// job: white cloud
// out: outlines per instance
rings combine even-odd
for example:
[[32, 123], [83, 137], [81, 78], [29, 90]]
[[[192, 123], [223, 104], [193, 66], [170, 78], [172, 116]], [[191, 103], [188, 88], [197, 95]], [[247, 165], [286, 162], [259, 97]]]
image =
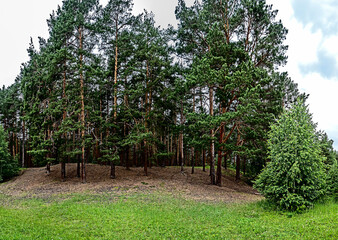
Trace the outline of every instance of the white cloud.
[[338, 35], [334, 36], [331, 36], [324, 40], [321, 47], [330, 55], [335, 57], [335, 58], [338, 63]]
[[302, 79], [298, 82], [300, 88], [305, 90], [306, 93], [310, 94], [308, 101], [310, 110], [313, 114], [313, 120], [318, 123], [318, 127], [323, 130], [333, 130], [337, 129], [338, 125], [337, 118], [338, 120], [338, 111], [334, 110], [336, 103], [338, 103], [338, 96], [337, 92], [338, 88], [338, 83], [337, 79], [327, 79], [323, 77], [317, 73], [311, 73], [302, 77]]
[[[310, 111], [313, 115], [313, 120], [318, 123], [318, 128], [327, 132], [330, 138], [335, 139], [335, 148], [338, 149], [338, 136], [335, 135], [338, 131], [338, 111], [335, 111], [335, 106], [338, 102], [338, 77], [326, 78], [317, 71], [319, 69], [309, 69], [308, 73], [303, 73], [300, 66], [313, 65], [320, 61], [318, 54], [323, 49], [328, 55], [333, 56], [338, 60], [338, 35], [325, 36], [323, 29], [314, 28], [312, 27], [315, 22], [310, 22], [305, 25], [296, 19], [292, 5], [292, 0], [285, 1], [267, 0], [268, 4], [273, 4], [279, 11], [278, 18], [282, 19], [283, 24], [289, 31], [286, 42], [289, 46], [288, 57], [288, 64], [281, 70], [287, 71], [292, 79], [299, 84], [299, 89], [304, 92], [310, 95], [308, 101]], [[329, 16], [338, 9], [331, 5], [337, 1], [333, 0], [317, 1], [318, 7], [326, 9]], [[307, 6], [303, 6], [305, 12]]]
[[1, 33], [0, 44], [0, 86], [4, 85], [8, 86], [12, 84], [19, 73], [21, 64], [22, 63], [28, 60], [27, 48], [29, 47], [30, 37], [34, 39], [36, 44], [38, 44], [37, 36], [48, 37], [48, 28], [46, 20], [48, 19], [53, 10], [57, 9], [57, 5], [62, 3], [62, 0], [34, 0], [28, 1], [12, 0], [10, 1], [1, 1], [0, 6], [0, 29]]
[[322, 34], [320, 30], [314, 33], [311, 32], [311, 26], [310, 24], [304, 27], [301, 23], [298, 22], [294, 19], [292, 19], [292, 28], [290, 28], [288, 38], [287, 44], [289, 45], [289, 59], [299, 64], [306, 65], [313, 63], [318, 61], [317, 55], [318, 49], [322, 40]]

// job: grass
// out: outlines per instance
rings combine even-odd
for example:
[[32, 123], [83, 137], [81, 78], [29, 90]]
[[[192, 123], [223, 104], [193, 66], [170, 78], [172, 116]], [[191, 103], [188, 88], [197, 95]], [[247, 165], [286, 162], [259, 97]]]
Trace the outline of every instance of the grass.
[[137, 195], [122, 197], [117, 197], [107, 193], [103, 195], [70, 195], [60, 196], [54, 199], [15, 199], [0, 194], [0, 239], [135, 239], [338, 239], [338, 204], [331, 201], [324, 203], [318, 204], [313, 208], [301, 214], [293, 214], [275, 211], [263, 201], [249, 204], [214, 204], [183, 200], [160, 194], [150, 195]]

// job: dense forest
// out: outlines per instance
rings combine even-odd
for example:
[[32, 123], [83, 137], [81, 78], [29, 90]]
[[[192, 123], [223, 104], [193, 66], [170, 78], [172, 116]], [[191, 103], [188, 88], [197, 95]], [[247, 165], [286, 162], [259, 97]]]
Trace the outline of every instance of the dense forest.
[[[65, 0], [47, 21], [50, 36], [46, 39], [40, 38], [37, 46], [31, 41], [28, 50], [30, 60], [23, 64], [14, 84], [0, 91], [0, 122], [6, 132], [9, 153], [22, 167], [45, 166], [60, 163], [62, 179], [66, 179], [66, 163], [77, 163], [77, 173], [82, 182], [86, 182], [86, 163], [111, 164], [111, 178], [115, 178], [115, 166], [143, 167], [145, 175], [150, 166], [180, 166], [182, 171], [190, 170], [193, 175], [195, 166], [202, 167], [204, 171], [210, 170], [210, 184], [222, 185], [222, 169], [232, 167], [236, 168], [236, 180], [245, 175], [250, 179], [255, 179], [269, 160], [268, 153], [268, 133], [273, 122], [299, 98], [306, 99], [306, 94], [301, 94], [288, 74], [279, 70], [287, 61], [287, 47], [284, 42], [288, 31], [277, 18], [277, 11], [263, 0], [207, 0], [197, 1], [191, 6], [187, 6], [183, 0], [179, 0], [175, 12], [178, 23], [178, 28], [170, 26], [164, 29], [156, 26], [153, 13], [146, 12], [136, 16], [132, 12], [133, 0], [110, 0], [106, 6], [101, 6], [98, 0]], [[316, 136], [321, 155], [331, 164], [337, 158], [331, 142], [324, 132], [317, 131]]]

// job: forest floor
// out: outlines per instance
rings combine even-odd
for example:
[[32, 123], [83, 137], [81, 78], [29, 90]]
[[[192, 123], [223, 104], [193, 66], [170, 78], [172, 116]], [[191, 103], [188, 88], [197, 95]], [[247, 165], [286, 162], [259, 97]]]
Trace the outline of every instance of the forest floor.
[[148, 169], [148, 176], [144, 175], [143, 168], [132, 168], [128, 171], [123, 167], [116, 167], [116, 179], [110, 179], [110, 166], [90, 164], [86, 165], [87, 169], [87, 183], [83, 184], [80, 179], [76, 177], [76, 164], [67, 164], [67, 179], [62, 183], [60, 175], [60, 165], [51, 166], [51, 173], [47, 174], [45, 168], [33, 168], [24, 170], [22, 174], [8, 182], [0, 185], [0, 194], [20, 198], [48, 198], [59, 195], [75, 193], [90, 193], [94, 194], [107, 193], [112, 193], [118, 196], [137, 194], [149, 194], [158, 192], [189, 200], [194, 200], [202, 202], [225, 202], [232, 203], [257, 201], [263, 199], [253, 188], [242, 181], [236, 182], [231, 170], [223, 171], [222, 187], [211, 185], [208, 172], [203, 172], [200, 168], [195, 169], [195, 173], [191, 175], [191, 168], [185, 168], [185, 172], [182, 173], [178, 167], [153, 167]]

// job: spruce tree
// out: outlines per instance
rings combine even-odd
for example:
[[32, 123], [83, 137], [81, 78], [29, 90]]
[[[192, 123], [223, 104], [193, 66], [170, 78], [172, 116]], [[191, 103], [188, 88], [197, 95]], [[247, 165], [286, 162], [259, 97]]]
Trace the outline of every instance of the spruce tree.
[[323, 163], [325, 159], [321, 152], [320, 146], [315, 134], [315, 126], [312, 121], [311, 117], [303, 101], [299, 100], [289, 111], [285, 110], [276, 123], [271, 126], [268, 143], [269, 151], [269, 157], [271, 160], [255, 182], [255, 187], [269, 200], [275, 203], [283, 209], [292, 210], [300, 210], [312, 205], [314, 201], [321, 197], [326, 191], [326, 177]]

